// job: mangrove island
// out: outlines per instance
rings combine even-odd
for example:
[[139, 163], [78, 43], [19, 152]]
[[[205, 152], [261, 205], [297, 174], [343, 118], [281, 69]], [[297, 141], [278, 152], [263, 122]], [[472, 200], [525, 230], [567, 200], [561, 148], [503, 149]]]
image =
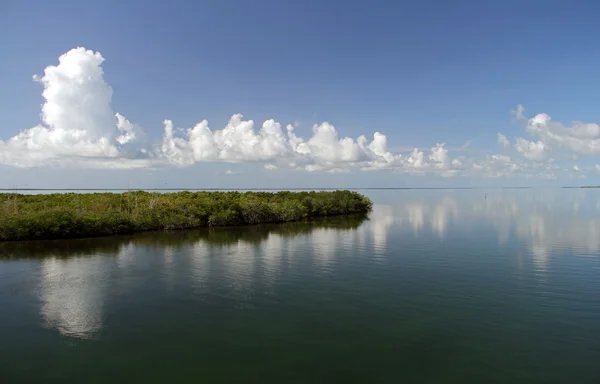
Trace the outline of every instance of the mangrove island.
[[282, 223], [328, 216], [369, 213], [373, 203], [366, 197], [354, 191], [340, 190], [323, 192], [312, 191], [308, 192], [188, 192], [165, 193], [141, 191], [133, 191], [121, 193], [61, 193], [30, 195], [11, 193], [0, 194], [0, 241], [61, 239], [106, 236], [147, 231], [189, 229], [219, 226], [238, 226], [265, 223]]

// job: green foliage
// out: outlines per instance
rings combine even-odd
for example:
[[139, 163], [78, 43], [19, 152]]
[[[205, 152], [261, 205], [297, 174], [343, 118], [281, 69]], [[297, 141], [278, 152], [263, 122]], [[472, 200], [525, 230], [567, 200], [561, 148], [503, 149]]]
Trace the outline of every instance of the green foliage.
[[176, 229], [188, 229], [201, 227], [234, 226], [263, 223], [275, 223], [295, 221], [316, 217], [370, 212], [372, 201], [356, 192], [346, 191], [320, 192], [279, 192], [275, 193], [259, 192], [183, 192], [163, 194], [154, 192], [135, 191], [120, 194], [108, 193], [78, 194], [73, 193], [33, 195], [0, 194], [0, 240], [31, 240], [103, 236], [153, 230]]
[[357, 229], [368, 217], [366, 213], [321, 217], [300, 221], [275, 224], [266, 223], [257, 225], [230, 227], [205, 227], [194, 230], [180, 231], [164, 231], [160, 233], [148, 232], [142, 232], [131, 235], [125, 235], [110, 237], [100, 237], [47, 241], [10, 241], [0, 242], [0, 259], [10, 259], [48, 257], [66, 258], [91, 256], [100, 253], [107, 255], [115, 255], [124, 247], [131, 246], [153, 248], [169, 246], [174, 247], [183, 247], [200, 242], [213, 245], [233, 245], [242, 242], [247, 244], [258, 245], [268, 239], [270, 235], [275, 235], [289, 238], [305, 235], [317, 229], [344, 230]]

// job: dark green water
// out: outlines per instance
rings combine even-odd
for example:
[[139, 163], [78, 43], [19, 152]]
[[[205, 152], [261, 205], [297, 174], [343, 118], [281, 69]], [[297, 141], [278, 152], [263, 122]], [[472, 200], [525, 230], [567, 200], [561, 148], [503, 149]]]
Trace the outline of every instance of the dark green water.
[[319, 382], [418, 383], [600, 383], [600, 191], [558, 190], [486, 191], [469, 191], [368, 191], [377, 206], [367, 221], [360, 217], [332, 219], [301, 224], [142, 235], [116, 238], [30, 244], [0, 244], [0, 383], [203, 382], [315, 383]]

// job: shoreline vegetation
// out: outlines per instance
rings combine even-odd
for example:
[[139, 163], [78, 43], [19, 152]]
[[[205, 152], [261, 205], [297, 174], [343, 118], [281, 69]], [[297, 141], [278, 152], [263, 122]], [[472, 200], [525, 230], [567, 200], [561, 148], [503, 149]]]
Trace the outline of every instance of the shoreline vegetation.
[[281, 223], [298, 221], [321, 217], [369, 213], [373, 203], [366, 197], [356, 192], [344, 190], [333, 191], [309, 192], [189, 192], [165, 193], [138, 191], [119, 193], [64, 193], [28, 195], [22, 194], [0, 194], [0, 241], [42, 240], [99, 237], [150, 231], [192, 229], [208, 227], [240, 226], [267, 223]]
[[344, 231], [358, 228], [369, 216], [365, 213], [328, 216], [293, 222], [279, 223], [271, 223], [233, 227], [223, 227], [203, 228], [180, 231], [142, 232], [133, 234], [86, 238], [31, 241], [10, 241], [0, 242], [0, 260], [7, 259], [17, 259], [54, 258], [66, 259], [73, 257], [88, 257], [100, 254], [107, 256], [117, 256], [122, 249], [131, 246], [153, 249], [167, 247], [182, 247], [200, 243], [212, 245], [231, 246], [241, 242], [258, 246], [272, 235], [288, 238], [305, 235], [317, 230], [323, 229]]

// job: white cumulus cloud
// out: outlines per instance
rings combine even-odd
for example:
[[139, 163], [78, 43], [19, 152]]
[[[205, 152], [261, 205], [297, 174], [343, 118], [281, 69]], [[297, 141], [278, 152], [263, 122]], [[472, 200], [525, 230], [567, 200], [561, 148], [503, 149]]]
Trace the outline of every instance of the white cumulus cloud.
[[[90, 160], [97, 163], [107, 159], [130, 158], [134, 159], [146, 153], [146, 149], [136, 147], [134, 143], [142, 143], [145, 139], [142, 131], [122, 116], [113, 112], [110, 106], [112, 95], [112, 89], [104, 80], [101, 65], [104, 60], [100, 53], [80, 48], [76, 48], [60, 56], [58, 65], [46, 67], [43, 76], [34, 76], [34, 80], [40, 82], [44, 88], [43, 95], [45, 102], [42, 107], [42, 115], [43, 124], [25, 130], [5, 141], [0, 141], [0, 164], [6, 164], [25, 167], [46, 164], [54, 162], [71, 162], [79, 160]], [[135, 160], [129, 166], [136, 166]]]
[[550, 149], [547, 144], [542, 141], [530, 141], [523, 138], [518, 138], [515, 144], [515, 149], [525, 157], [529, 160], [536, 161], [544, 161], [549, 157]]
[[211, 130], [206, 120], [191, 128], [174, 130], [172, 121], [165, 121], [165, 132], [160, 152], [156, 155], [168, 163], [175, 165], [188, 165], [201, 161], [245, 162], [251, 161], [268, 163], [274, 166], [304, 169], [309, 171], [318, 170], [332, 170], [338, 168], [384, 168], [393, 166], [401, 160], [401, 156], [387, 152], [387, 138], [377, 131], [370, 142], [364, 135], [355, 140], [347, 137], [340, 139], [335, 127], [326, 122], [313, 126], [313, 134], [308, 140], [298, 137], [295, 133], [293, 124], [283, 129], [280, 123], [273, 120], [266, 120], [259, 129], [255, 131], [255, 123], [251, 120], [244, 120], [242, 114], [234, 114], [225, 128], [218, 130]]
[[[552, 121], [551, 117], [545, 113], [540, 113], [531, 118], [524, 117], [524, 106], [518, 105], [516, 114], [517, 118], [525, 123], [525, 131], [539, 140], [537, 146], [537, 148], [532, 149], [537, 152], [541, 152], [552, 149], [557, 154], [561, 153], [566, 156], [595, 156], [600, 155], [600, 125], [593, 123], [587, 123], [576, 121], [568, 125], [558, 122]], [[545, 150], [540, 149], [543, 146]]]

